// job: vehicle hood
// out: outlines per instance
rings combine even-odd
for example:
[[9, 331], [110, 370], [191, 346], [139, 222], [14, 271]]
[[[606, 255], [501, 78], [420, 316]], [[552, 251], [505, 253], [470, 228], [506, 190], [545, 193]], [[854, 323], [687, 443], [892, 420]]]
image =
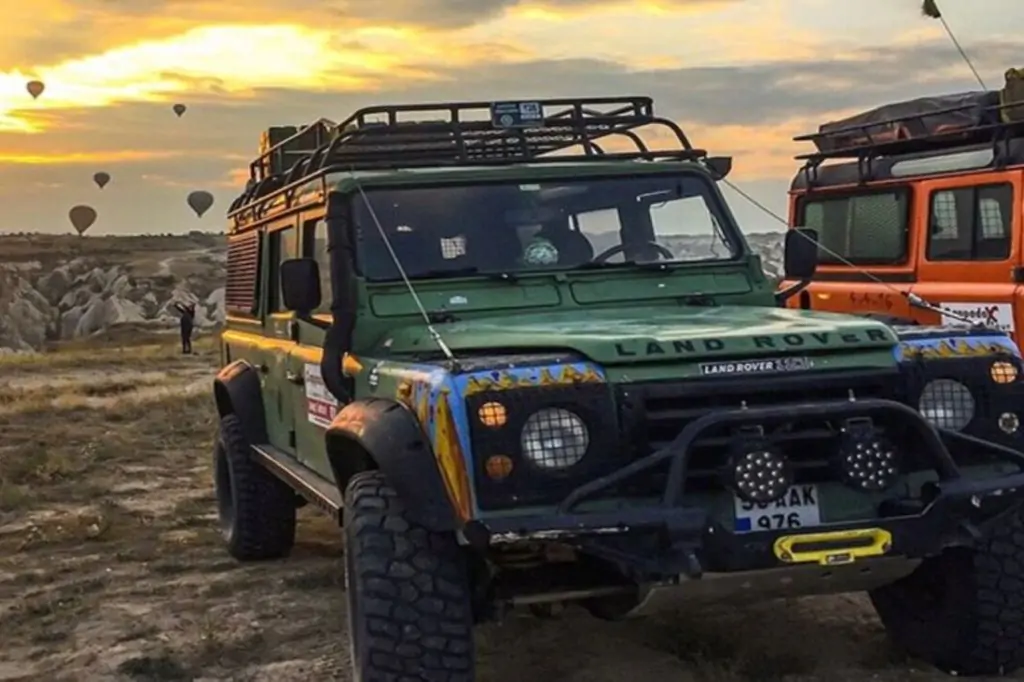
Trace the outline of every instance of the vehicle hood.
[[[720, 306], [696, 308], [646, 308], [595, 310], [567, 310], [554, 313], [533, 313], [492, 317], [435, 325], [437, 331], [456, 355], [461, 351], [530, 352], [546, 350], [573, 350], [605, 365], [725, 357], [764, 357], [885, 348], [896, 346], [896, 334], [883, 323], [861, 317], [818, 311], [742, 306]], [[410, 325], [393, 331], [384, 343], [392, 353], [419, 353], [436, 350], [436, 345], [423, 325]]]

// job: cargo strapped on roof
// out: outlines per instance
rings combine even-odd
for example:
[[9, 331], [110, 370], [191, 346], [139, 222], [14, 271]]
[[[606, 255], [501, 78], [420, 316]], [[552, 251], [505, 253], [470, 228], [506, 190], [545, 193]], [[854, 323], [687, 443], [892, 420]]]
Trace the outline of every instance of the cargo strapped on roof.
[[1004, 162], [1009, 154], [1010, 142], [1024, 138], [1024, 89], [1021, 85], [1022, 73], [1011, 68], [1006, 74], [1007, 86], [1000, 91], [981, 91], [926, 97], [889, 104], [843, 119], [820, 125], [818, 132], [797, 136], [793, 141], [811, 141], [818, 151], [795, 156], [805, 163], [800, 171], [809, 185], [814, 185], [819, 166], [828, 159], [852, 159], [857, 161], [859, 182], [875, 179], [873, 161], [879, 158], [983, 146], [991, 146], [995, 165]]
[[[361, 109], [337, 125], [323, 118], [280, 140], [281, 127], [264, 133], [265, 149], [250, 165], [250, 178], [246, 191], [233, 202], [232, 211], [308, 177], [334, 170], [402, 169], [419, 167], [488, 165], [589, 160], [696, 160], [708, 156], [705, 150], [695, 149], [677, 123], [655, 115], [651, 97], [597, 97], [506, 102], [481, 102], [378, 106]], [[676, 147], [651, 151], [636, 131], [646, 125], [667, 129]], [[598, 141], [615, 136], [626, 140], [632, 149], [625, 151], [606, 151]], [[581, 151], [575, 154], [561, 153], [578, 146]]]

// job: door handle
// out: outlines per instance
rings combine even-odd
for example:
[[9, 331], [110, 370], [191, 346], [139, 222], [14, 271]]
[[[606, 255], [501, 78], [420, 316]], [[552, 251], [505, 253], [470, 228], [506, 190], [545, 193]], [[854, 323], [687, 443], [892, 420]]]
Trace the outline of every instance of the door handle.
[[304, 378], [303, 376], [291, 371], [287, 371], [285, 376], [286, 380], [297, 385], [302, 385], [304, 382]]

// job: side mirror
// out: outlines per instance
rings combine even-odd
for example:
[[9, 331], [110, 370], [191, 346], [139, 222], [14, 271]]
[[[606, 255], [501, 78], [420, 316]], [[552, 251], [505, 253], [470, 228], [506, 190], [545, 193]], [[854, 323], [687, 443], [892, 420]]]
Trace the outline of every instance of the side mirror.
[[799, 227], [787, 230], [784, 245], [784, 278], [801, 281], [810, 280], [815, 273], [818, 265], [818, 232], [809, 228]]
[[321, 303], [321, 295], [319, 269], [317, 261], [311, 258], [300, 258], [286, 260], [280, 264], [279, 274], [284, 307], [299, 314], [307, 314], [319, 307]]
[[730, 172], [733, 166], [733, 157], [720, 156], [722, 157], [705, 157], [704, 164], [710, 172], [713, 178], [717, 181], [723, 180]]

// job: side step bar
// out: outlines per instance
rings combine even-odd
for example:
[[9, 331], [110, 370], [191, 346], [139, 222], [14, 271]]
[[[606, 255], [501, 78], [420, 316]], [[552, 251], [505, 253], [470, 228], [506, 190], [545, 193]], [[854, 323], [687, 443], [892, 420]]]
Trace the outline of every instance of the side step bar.
[[334, 484], [316, 473], [303, 466], [296, 460], [285, 453], [270, 445], [251, 446], [253, 453], [258, 462], [309, 502], [315, 505], [340, 524], [343, 506], [341, 495]]

